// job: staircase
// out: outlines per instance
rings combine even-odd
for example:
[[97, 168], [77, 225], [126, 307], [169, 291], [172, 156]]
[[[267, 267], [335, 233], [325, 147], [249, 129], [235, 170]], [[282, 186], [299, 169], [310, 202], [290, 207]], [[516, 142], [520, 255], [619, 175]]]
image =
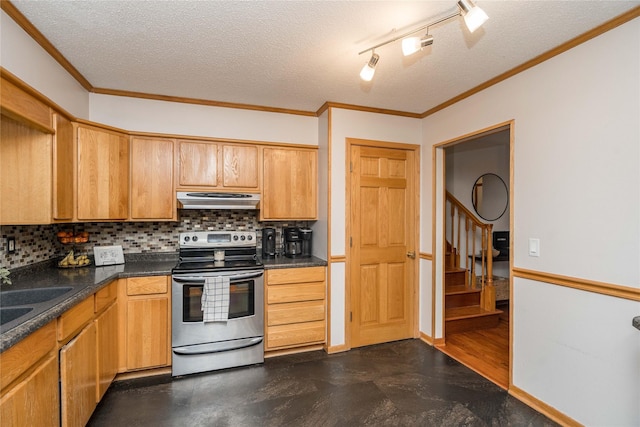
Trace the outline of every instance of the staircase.
[[[445, 334], [498, 327], [499, 317], [502, 311], [495, 308], [495, 288], [492, 283], [492, 264], [491, 257], [485, 258], [484, 254], [492, 254], [491, 243], [492, 224], [484, 224], [480, 221], [451, 195], [447, 192], [447, 200], [451, 208], [451, 242], [458, 242], [455, 246], [448, 241], [445, 257]], [[479, 238], [481, 268], [480, 275], [476, 277], [476, 266], [473, 260], [469, 261], [469, 254], [476, 254], [476, 232]], [[465, 258], [465, 267], [461, 267], [460, 250], [464, 246]], [[464, 218], [464, 230], [460, 225]], [[465, 237], [461, 245], [461, 236]], [[456, 230], [456, 220], [459, 225]]]

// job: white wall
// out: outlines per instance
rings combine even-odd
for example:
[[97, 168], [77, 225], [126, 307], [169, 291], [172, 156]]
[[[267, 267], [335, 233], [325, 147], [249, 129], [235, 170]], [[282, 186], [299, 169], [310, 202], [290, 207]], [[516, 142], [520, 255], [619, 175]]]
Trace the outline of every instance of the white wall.
[[[331, 147], [331, 256], [346, 256], [346, 230], [347, 222], [345, 205], [346, 201], [346, 138], [357, 138], [419, 145], [421, 141], [421, 121], [417, 119], [350, 110], [331, 108], [331, 127], [330, 131]], [[330, 346], [338, 346], [344, 344], [344, 335], [346, 328], [344, 311], [340, 312], [332, 303], [336, 302], [344, 307], [346, 279], [344, 263], [333, 263], [341, 268], [332, 271], [331, 292], [332, 309], [331, 314], [331, 326], [332, 330]]]
[[224, 138], [312, 145], [318, 145], [318, 118], [316, 117], [199, 105], [126, 97], [97, 94], [91, 94], [90, 113], [90, 120], [130, 131]]
[[53, 101], [74, 116], [86, 119], [89, 117], [89, 93], [63, 68], [3, 11], [0, 11], [0, 65], [8, 71]]
[[[424, 120], [424, 148], [515, 118], [513, 263], [515, 267], [640, 288], [640, 78], [640, 22], [638, 18], [433, 115]], [[640, 425], [640, 366], [640, 339], [637, 330], [631, 334], [631, 316], [640, 314], [640, 303], [536, 282], [514, 280], [514, 307], [513, 384], [585, 425]], [[527, 248], [528, 237], [540, 238], [541, 257], [528, 257]], [[423, 174], [423, 197], [429, 197], [432, 177]], [[599, 390], [603, 372], [611, 379], [604, 391]], [[430, 218], [424, 216], [423, 231], [431, 227]], [[615, 351], [603, 351], [600, 346], [616, 345]]]

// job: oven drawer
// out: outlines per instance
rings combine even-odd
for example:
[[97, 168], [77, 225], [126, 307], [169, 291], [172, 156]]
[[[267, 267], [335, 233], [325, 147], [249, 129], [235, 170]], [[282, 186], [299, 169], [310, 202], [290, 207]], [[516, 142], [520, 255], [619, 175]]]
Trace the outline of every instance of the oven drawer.
[[285, 285], [269, 286], [267, 293], [267, 304], [273, 304], [306, 301], [321, 300], [325, 299], [325, 282], [317, 282], [315, 283], [308, 283]]
[[292, 346], [307, 345], [317, 343], [323, 343], [325, 340], [325, 321], [316, 321], [314, 322], [298, 323], [285, 325], [271, 326], [267, 327], [267, 348], [272, 349], [288, 346]]
[[167, 276], [151, 276], [147, 277], [127, 278], [127, 296], [137, 295], [164, 294], [168, 293], [168, 281]]
[[270, 306], [267, 315], [267, 326], [273, 326], [287, 324], [304, 322], [321, 321], [325, 319], [325, 309], [324, 300], [319, 301], [313, 301], [279, 304]]

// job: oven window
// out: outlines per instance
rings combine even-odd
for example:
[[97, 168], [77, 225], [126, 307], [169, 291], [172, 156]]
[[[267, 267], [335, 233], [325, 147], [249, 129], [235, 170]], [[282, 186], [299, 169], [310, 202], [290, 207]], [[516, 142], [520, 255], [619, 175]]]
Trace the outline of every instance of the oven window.
[[[255, 280], [247, 280], [245, 281], [231, 282], [229, 290], [229, 313], [228, 318], [233, 319], [251, 316], [255, 314]], [[203, 284], [196, 284], [192, 285], [183, 285], [183, 322], [203, 322], [203, 315], [201, 307], [201, 301], [203, 289]]]

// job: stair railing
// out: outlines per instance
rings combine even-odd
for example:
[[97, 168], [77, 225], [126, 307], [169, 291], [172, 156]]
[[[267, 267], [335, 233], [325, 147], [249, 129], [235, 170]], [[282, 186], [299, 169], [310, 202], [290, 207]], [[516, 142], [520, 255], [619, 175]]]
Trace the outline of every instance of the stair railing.
[[[449, 212], [450, 218], [447, 225], [447, 239], [450, 243], [449, 248], [451, 255], [450, 259], [456, 262], [456, 267], [463, 267], [470, 271], [469, 278], [471, 287], [475, 289], [479, 278], [482, 294], [482, 305], [485, 310], [495, 310], [495, 288], [493, 284], [492, 224], [486, 224], [481, 221], [447, 190], [446, 195], [446, 206]], [[478, 277], [476, 270], [476, 260], [480, 261], [480, 273]], [[479, 255], [476, 249], [476, 245], [480, 246]], [[464, 253], [464, 258], [460, 255]]]

